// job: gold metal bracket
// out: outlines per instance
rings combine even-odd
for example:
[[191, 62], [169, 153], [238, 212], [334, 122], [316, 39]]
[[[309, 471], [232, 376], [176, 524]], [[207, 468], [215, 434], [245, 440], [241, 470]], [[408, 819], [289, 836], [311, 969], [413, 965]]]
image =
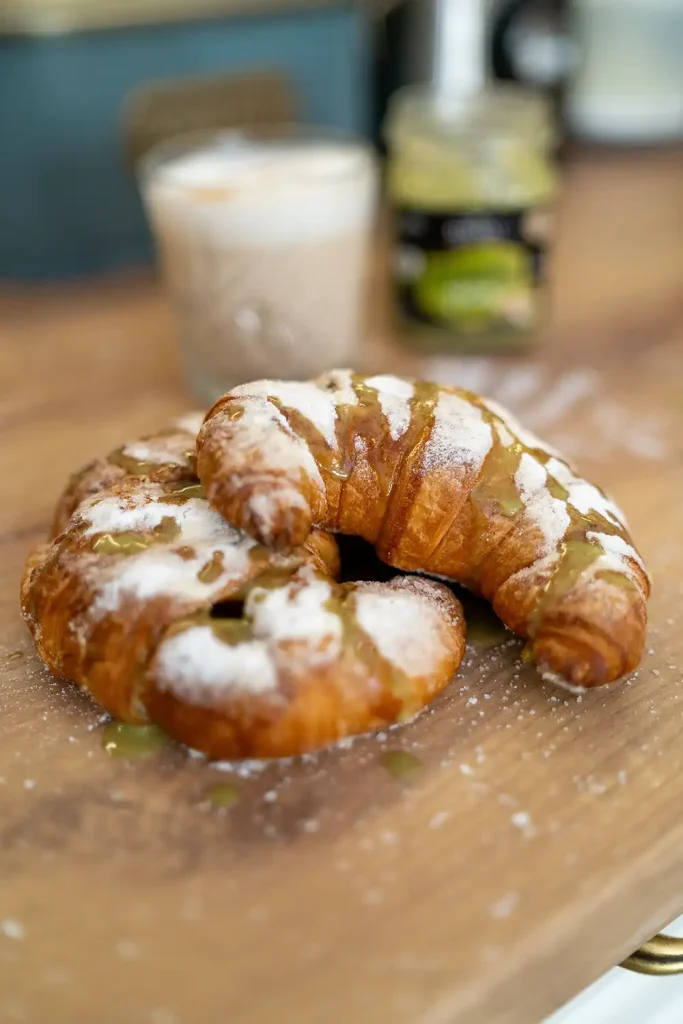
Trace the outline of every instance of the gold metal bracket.
[[660, 933], [644, 944], [624, 961], [621, 966], [627, 969], [638, 973], [657, 976], [683, 973], [683, 938], [677, 938]]

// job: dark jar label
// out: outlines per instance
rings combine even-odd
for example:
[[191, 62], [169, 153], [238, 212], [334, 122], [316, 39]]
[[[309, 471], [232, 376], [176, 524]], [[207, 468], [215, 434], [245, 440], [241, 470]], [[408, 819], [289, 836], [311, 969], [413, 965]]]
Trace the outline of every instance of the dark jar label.
[[529, 332], [538, 321], [540, 288], [544, 280], [546, 252], [552, 229], [552, 212], [546, 205], [521, 210], [501, 212], [431, 213], [401, 207], [397, 212], [397, 228], [394, 255], [394, 272], [400, 308], [407, 317], [436, 327], [444, 327], [472, 337], [483, 334]]

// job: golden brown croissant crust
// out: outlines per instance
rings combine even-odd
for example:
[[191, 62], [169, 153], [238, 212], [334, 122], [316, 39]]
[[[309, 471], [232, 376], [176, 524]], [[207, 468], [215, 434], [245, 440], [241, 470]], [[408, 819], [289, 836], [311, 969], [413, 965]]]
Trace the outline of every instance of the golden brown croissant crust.
[[198, 437], [198, 473], [211, 503], [230, 521], [264, 543], [283, 550], [303, 542], [312, 525], [361, 537], [373, 544], [380, 558], [396, 568], [427, 573], [457, 581], [487, 598], [507, 626], [529, 640], [529, 651], [544, 674], [575, 686], [595, 686], [615, 680], [639, 664], [645, 636], [649, 579], [619, 509], [597, 488], [577, 476], [569, 464], [494, 403], [457, 388], [387, 376], [367, 378], [347, 371], [334, 371], [313, 382], [262, 381], [238, 387], [214, 404]]
[[445, 587], [428, 580], [397, 580], [387, 584], [337, 584], [338, 552], [334, 538], [315, 530], [305, 546], [283, 555], [274, 554], [225, 522], [207, 503], [196, 479], [153, 481], [129, 477], [83, 500], [60, 535], [30, 556], [22, 584], [22, 609], [41, 657], [52, 671], [86, 688], [107, 711], [130, 723], [157, 722], [178, 739], [214, 758], [288, 756], [416, 714], [452, 678], [464, 652], [464, 626], [459, 603]]
[[168, 429], [127, 443], [113, 451], [107, 457], [94, 459], [71, 477], [56, 507], [51, 528], [50, 536], [55, 537], [65, 529], [78, 505], [88, 497], [117, 484], [132, 476], [154, 480], [181, 480], [194, 475], [196, 466], [195, 448], [196, 434], [201, 423], [201, 415], [190, 414]]

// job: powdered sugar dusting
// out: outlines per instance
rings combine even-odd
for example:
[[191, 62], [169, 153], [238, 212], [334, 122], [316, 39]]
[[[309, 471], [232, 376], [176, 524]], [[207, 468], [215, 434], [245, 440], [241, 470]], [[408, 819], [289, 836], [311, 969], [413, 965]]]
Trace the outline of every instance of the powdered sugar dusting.
[[349, 405], [353, 406], [358, 404], [358, 398], [353, 387], [353, 372], [348, 369], [337, 369], [329, 372], [319, 379], [318, 384], [323, 387], [331, 383], [334, 387], [333, 397], [336, 406]]
[[505, 408], [492, 398], [482, 399], [483, 404], [501, 420], [512, 434], [518, 438], [525, 446], [540, 450], [551, 455], [559, 455], [555, 449], [526, 428]]
[[585, 514], [595, 511], [619, 526], [626, 526], [625, 516], [615, 503], [608, 499], [597, 487], [575, 476], [570, 467], [558, 459], [552, 457], [547, 464], [547, 472], [567, 489], [569, 493], [568, 502], [578, 511]]
[[[99, 591], [90, 607], [90, 615], [95, 620], [118, 609], [125, 598], [146, 601], [161, 596], [189, 603], [206, 602], [219, 593], [227, 586], [240, 580], [247, 574], [249, 563], [249, 543], [245, 537], [236, 542], [212, 545], [197, 556], [189, 559], [183, 557], [176, 551], [160, 545], [146, 549], [138, 555], [120, 559], [102, 573]], [[220, 576], [210, 582], [199, 580], [198, 574], [215, 552], [223, 558]]]
[[[228, 585], [244, 576], [249, 567], [249, 552], [256, 542], [230, 525], [210, 507], [205, 499], [193, 498], [181, 505], [165, 504], [161, 487], [150, 484], [133, 497], [113, 496], [94, 501], [88, 510], [81, 505], [81, 513], [90, 523], [87, 533], [111, 532], [152, 529], [167, 516], [173, 518], [179, 528], [173, 543], [158, 543], [134, 555], [116, 559], [106, 566], [98, 565], [97, 577], [98, 591], [90, 608], [90, 615], [95, 619], [118, 609], [125, 597], [144, 601], [162, 595], [186, 601], [205, 601]], [[221, 573], [213, 580], [207, 583], [198, 578], [198, 573], [215, 554], [222, 558]], [[194, 552], [193, 558], [182, 557], [178, 549], [190, 547]]]
[[617, 555], [623, 559], [633, 559], [645, 572], [645, 565], [641, 557], [632, 545], [627, 542], [624, 538], [618, 535], [606, 534], [590, 530], [587, 534], [587, 539], [597, 542], [605, 551]]
[[414, 382], [390, 375], [379, 375], [368, 378], [365, 382], [368, 387], [373, 388], [377, 391], [379, 404], [386, 419], [392, 439], [396, 440], [402, 436], [408, 428], [411, 417], [411, 402], [414, 392]]
[[171, 434], [168, 438], [159, 437], [154, 439], [137, 441], [125, 445], [122, 451], [122, 455], [141, 463], [148, 463], [152, 465], [175, 465], [184, 466], [188, 464], [187, 452], [191, 445], [191, 438]]
[[283, 414], [266, 398], [245, 396], [247, 400], [241, 405], [242, 417], [229, 423], [228, 445], [235, 459], [239, 456], [244, 465], [257, 465], [290, 473], [302, 473], [324, 494], [324, 485], [316, 462], [305, 440], [293, 432]]
[[276, 498], [269, 492], [257, 492], [248, 496], [247, 504], [255, 520], [265, 534], [271, 534], [283, 507], [289, 510], [298, 508], [307, 509], [307, 503], [300, 491], [294, 485], [286, 487], [279, 485]]
[[271, 590], [256, 587], [251, 590], [245, 606], [245, 614], [252, 619], [254, 636], [274, 641], [304, 640], [310, 645], [312, 658], [315, 650], [317, 659], [329, 660], [337, 656], [341, 647], [342, 627], [339, 616], [325, 606], [332, 596], [332, 587], [327, 581], [317, 576], [310, 567], [304, 567], [291, 582], [284, 586]]
[[164, 641], [160, 646], [155, 667], [159, 688], [168, 689], [180, 698], [205, 706], [218, 706], [227, 696], [237, 693], [265, 693], [275, 691], [280, 671], [284, 668], [300, 672], [335, 659], [341, 650], [342, 630], [340, 617], [325, 606], [332, 594], [331, 585], [306, 566], [289, 583], [272, 590], [256, 587], [251, 590], [245, 604], [244, 615], [251, 625], [252, 638], [233, 646], [224, 643], [209, 626], [193, 627]]
[[439, 663], [448, 653], [444, 616], [438, 604], [410, 591], [396, 589], [386, 586], [382, 588], [359, 588], [355, 595], [355, 611], [359, 624], [385, 659], [409, 676], [416, 677], [427, 675], [438, 667]]
[[[161, 488], [147, 489], [124, 497], [114, 496], [102, 497], [98, 495], [86, 499], [78, 508], [74, 519], [88, 523], [85, 535], [136, 530], [141, 531], [153, 529], [160, 524], [164, 514], [155, 498], [161, 493]], [[170, 510], [174, 506], [166, 506]]]
[[515, 438], [506, 425], [501, 421], [497, 421], [495, 425], [496, 432], [502, 444], [506, 447], [510, 447], [515, 444]]
[[483, 420], [481, 410], [460, 396], [444, 392], [439, 395], [435, 410], [433, 429], [425, 448], [424, 462], [426, 471], [450, 466], [457, 467], [464, 464], [476, 471], [480, 468], [493, 443], [491, 426]]
[[564, 500], [552, 497], [546, 487], [547, 477], [546, 468], [533, 456], [526, 452], [521, 455], [519, 464], [515, 477], [515, 484], [525, 507], [525, 514], [542, 535], [542, 546], [539, 552], [539, 557], [545, 557], [553, 551], [562, 539], [570, 523], [570, 517]]
[[524, 452], [521, 456], [517, 471], [515, 475], [515, 484], [522, 500], [526, 504], [545, 486], [547, 479], [547, 472], [540, 462], [528, 453]]
[[336, 446], [335, 430], [337, 415], [337, 404], [332, 393], [325, 390], [313, 382], [262, 380], [235, 388], [231, 393], [242, 397], [253, 396], [260, 396], [277, 399], [284, 407], [296, 410], [307, 419], [323, 437], [330, 447]]
[[174, 635], [160, 645], [155, 664], [155, 676], [159, 689], [169, 691], [179, 698], [200, 706], [214, 706], [220, 697], [235, 692], [254, 694], [271, 692], [276, 689], [277, 681], [274, 666], [264, 644], [248, 641], [232, 646], [221, 641], [210, 626], [196, 626]]
[[80, 505], [76, 516], [89, 524], [84, 535], [132, 531], [143, 532], [152, 530], [161, 524], [162, 520], [170, 518], [178, 525], [183, 542], [190, 543], [197, 541], [210, 543], [222, 541], [232, 543], [243, 536], [231, 526], [202, 498], [192, 498], [181, 504], [164, 501], [165, 493], [161, 487], [156, 485], [148, 485], [143, 489], [129, 496], [112, 495], [102, 498], [98, 496], [88, 499]]
[[538, 557], [543, 557], [555, 551], [566, 532], [571, 520], [564, 500], [553, 498], [547, 490], [543, 489], [532, 496], [525, 506], [525, 513], [531, 519], [542, 535], [543, 541]]

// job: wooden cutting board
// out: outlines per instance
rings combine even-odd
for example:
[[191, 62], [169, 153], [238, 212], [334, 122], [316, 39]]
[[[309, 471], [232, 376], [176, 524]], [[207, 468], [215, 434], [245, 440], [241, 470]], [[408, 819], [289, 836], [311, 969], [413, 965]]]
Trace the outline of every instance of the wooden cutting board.
[[[555, 319], [539, 352], [526, 360], [417, 360], [397, 353], [377, 323], [367, 361], [377, 368], [411, 370], [465, 383], [503, 399], [618, 497], [655, 578], [648, 651], [639, 671], [621, 686], [575, 698], [545, 686], [519, 660], [519, 642], [471, 645], [458, 678], [425, 714], [407, 726], [290, 763], [213, 767], [172, 746], [149, 758], [126, 761], [104, 753], [100, 713], [86, 697], [40, 668], [17, 610], [18, 579], [26, 553], [44, 534], [55, 498], [71, 468], [188, 408], [177, 369], [169, 312], [155, 285], [143, 280], [0, 295], [1, 474], [0, 551], [0, 1020], [56, 1024], [96, 1020], [105, 1024], [290, 1024], [535, 1023], [683, 910], [683, 316], [683, 155], [671, 153], [629, 159], [583, 157], [568, 169], [556, 265]], [[214, 785], [228, 781], [240, 787], [236, 805], [218, 811], [206, 802]], [[410, 778], [388, 772], [383, 752], [405, 750], [416, 759]]]

